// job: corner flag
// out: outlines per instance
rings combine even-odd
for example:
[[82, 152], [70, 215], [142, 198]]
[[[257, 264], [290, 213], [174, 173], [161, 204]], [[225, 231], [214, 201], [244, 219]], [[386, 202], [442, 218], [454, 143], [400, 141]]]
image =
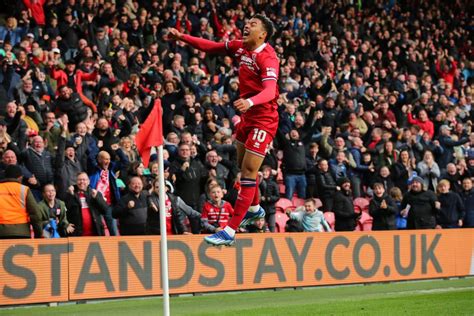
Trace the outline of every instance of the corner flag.
[[135, 138], [136, 145], [141, 157], [142, 157], [144, 166], [147, 167], [149, 162], [151, 148], [154, 146], [159, 146], [163, 144], [162, 114], [161, 102], [160, 99], [156, 99], [153, 105], [153, 109], [141, 127]]

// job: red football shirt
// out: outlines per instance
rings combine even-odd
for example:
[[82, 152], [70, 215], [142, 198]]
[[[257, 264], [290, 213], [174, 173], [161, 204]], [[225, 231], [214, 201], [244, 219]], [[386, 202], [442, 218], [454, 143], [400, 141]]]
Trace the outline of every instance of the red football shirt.
[[[239, 64], [239, 83], [240, 97], [246, 99], [250, 98], [258, 94], [264, 89], [263, 82], [269, 80], [278, 80], [279, 68], [279, 61], [272, 46], [267, 43], [265, 43], [253, 51], [249, 51], [244, 48], [242, 40], [225, 41], [225, 46], [229, 55], [236, 59]], [[276, 89], [274, 98], [270, 102], [253, 106], [248, 111], [242, 115], [242, 122], [260, 127], [270, 133], [274, 138], [278, 124], [278, 106], [277, 101], [279, 94], [278, 89]]]

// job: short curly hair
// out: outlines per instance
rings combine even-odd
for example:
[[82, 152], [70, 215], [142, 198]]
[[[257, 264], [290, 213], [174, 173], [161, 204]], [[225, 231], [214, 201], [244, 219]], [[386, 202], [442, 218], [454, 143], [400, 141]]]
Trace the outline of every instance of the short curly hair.
[[271, 39], [275, 32], [275, 28], [273, 22], [265, 15], [261, 14], [257, 14], [252, 17], [261, 21], [264, 29], [267, 33], [267, 35], [265, 39], [265, 42], [267, 42]]

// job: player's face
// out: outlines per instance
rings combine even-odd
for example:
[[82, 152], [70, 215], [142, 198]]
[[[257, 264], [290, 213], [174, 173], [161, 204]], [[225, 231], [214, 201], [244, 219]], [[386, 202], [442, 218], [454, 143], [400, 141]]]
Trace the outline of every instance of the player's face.
[[244, 45], [257, 43], [259, 42], [263, 42], [265, 38], [266, 34], [261, 21], [259, 19], [253, 18], [248, 21], [248, 22], [244, 27], [243, 37], [242, 37]]

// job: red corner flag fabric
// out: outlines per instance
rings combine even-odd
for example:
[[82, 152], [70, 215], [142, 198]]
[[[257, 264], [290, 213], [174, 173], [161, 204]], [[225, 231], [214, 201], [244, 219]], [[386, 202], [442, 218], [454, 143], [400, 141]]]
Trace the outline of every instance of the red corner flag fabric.
[[151, 112], [145, 121], [142, 125], [139, 131], [136, 135], [135, 141], [138, 150], [143, 160], [144, 167], [147, 167], [149, 162], [151, 148], [154, 146], [159, 146], [163, 144], [162, 117], [162, 112], [161, 101], [157, 99]]

